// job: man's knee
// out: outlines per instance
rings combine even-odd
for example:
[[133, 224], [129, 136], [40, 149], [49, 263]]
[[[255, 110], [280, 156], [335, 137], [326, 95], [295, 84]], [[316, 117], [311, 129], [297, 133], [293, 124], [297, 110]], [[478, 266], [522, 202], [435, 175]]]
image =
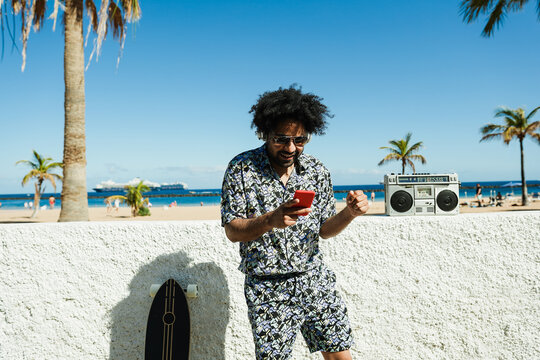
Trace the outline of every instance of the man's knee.
[[349, 350], [344, 350], [346, 351], [335, 352], [329, 353], [331, 352], [321, 352], [325, 360], [352, 360], [352, 358]]

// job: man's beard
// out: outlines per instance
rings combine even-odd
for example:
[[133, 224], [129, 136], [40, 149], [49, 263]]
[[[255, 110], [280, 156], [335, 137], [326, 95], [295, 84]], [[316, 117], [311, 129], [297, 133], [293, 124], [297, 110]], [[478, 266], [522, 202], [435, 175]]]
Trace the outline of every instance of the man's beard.
[[271, 156], [271, 159], [274, 164], [280, 167], [284, 168], [288, 168], [294, 165], [297, 161], [297, 160], [301, 153], [297, 151], [291, 153], [286, 151], [278, 151], [275, 157]]

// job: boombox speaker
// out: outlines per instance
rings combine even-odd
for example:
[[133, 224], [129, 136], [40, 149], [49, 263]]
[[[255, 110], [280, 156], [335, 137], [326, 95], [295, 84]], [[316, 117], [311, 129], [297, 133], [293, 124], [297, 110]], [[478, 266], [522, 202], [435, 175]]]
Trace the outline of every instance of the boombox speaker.
[[384, 178], [385, 202], [385, 211], [386, 215], [394, 216], [417, 215], [454, 215], [459, 213], [459, 183], [457, 174], [419, 174], [405, 175], [387, 174]]

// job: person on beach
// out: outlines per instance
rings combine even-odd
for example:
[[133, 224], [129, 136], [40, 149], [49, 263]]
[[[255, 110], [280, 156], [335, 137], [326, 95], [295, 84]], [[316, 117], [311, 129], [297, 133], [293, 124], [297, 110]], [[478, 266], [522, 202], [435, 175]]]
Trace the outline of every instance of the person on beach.
[[478, 202], [478, 206], [481, 207], [483, 206], [482, 197], [482, 188], [479, 183], [478, 185], [477, 183], [476, 188], [476, 193], [475, 198]]
[[49, 198], [49, 203], [50, 209], [54, 209], [55, 203], [56, 201], [54, 197], [52, 196], [50, 197]]
[[371, 193], [371, 204], [373, 204], [375, 199], [375, 193], [373, 190]]
[[503, 202], [503, 198], [501, 192], [499, 191], [496, 196], [496, 206], [502, 206]]
[[[293, 87], [263, 93], [250, 111], [253, 115], [252, 126], [264, 143], [261, 147], [241, 153], [231, 160], [225, 173], [222, 187], [221, 218], [226, 235], [231, 241], [240, 243], [241, 262], [239, 268], [245, 275], [244, 292], [254, 339], [256, 359], [289, 359], [299, 329], [312, 353], [320, 351], [326, 360], [351, 359], [350, 348], [353, 342], [346, 306], [335, 289], [336, 275], [324, 264], [319, 247], [319, 238], [326, 239], [337, 235], [349, 225], [353, 219], [366, 213], [369, 207], [366, 195], [361, 191], [349, 192], [346, 199], [346, 207], [337, 214], [330, 173], [319, 160], [302, 152], [313, 134], [322, 135], [331, 116], [321, 98]], [[311, 208], [297, 208], [298, 200], [292, 198], [296, 190], [313, 190], [316, 194]]]
[[106, 207], [106, 212], [109, 213], [113, 210], [112, 209], [111, 199], [107, 198], [105, 199]]

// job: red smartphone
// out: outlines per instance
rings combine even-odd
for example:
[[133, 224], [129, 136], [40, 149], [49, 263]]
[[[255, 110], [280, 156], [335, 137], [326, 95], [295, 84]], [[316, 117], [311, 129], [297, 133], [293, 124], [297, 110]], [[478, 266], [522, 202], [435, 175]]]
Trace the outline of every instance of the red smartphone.
[[296, 190], [293, 199], [299, 199], [300, 201], [299, 203], [295, 205], [295, 207], [310, 208], [314, 199], [315, 193], [314, 191], [308, 190]]

